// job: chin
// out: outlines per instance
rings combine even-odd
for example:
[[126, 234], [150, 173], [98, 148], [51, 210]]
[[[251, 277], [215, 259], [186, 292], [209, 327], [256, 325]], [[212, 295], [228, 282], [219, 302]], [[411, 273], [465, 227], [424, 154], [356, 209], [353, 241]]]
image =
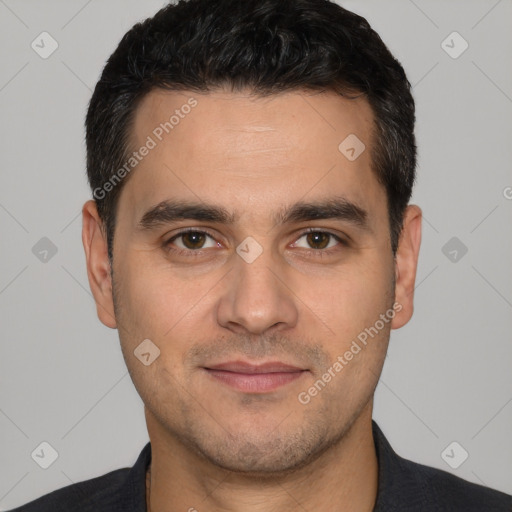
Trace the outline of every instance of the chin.
[[189, 434], [187, 444], [204, 460], [217, 467], [251, 477], [268, 478], [293, 472], [309, 464], [318, 458], [331, 446], [336, 442], [331, 433], [324, 429], [311, 431], [299, 428], [292, 432], [273, 432], [269, 428], [265, 433], [241, 432], [228, 436], [225, 430], [218, 436], [197, 437]]

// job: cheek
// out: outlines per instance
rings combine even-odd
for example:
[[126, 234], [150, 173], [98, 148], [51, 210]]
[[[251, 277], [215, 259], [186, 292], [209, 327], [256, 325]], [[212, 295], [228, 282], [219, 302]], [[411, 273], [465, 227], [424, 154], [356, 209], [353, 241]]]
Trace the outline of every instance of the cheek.
[[[328, 391], [321, 399], [331, 407], [338, 407], [341, 416], [359, 407], [372, 394], [380, 374], [387, 349], [392, 317], [389, 313], [393, 303], [393, 295], [391, 271], [382, 265], [374, 264], [365, 271], [355, 272], [353, 268], [348, 272], [326, 282], [324, 291], [320, 292], [320, 287], [310, 291], [310, 300], [314, 300], [315, 311], [331, 331], [322, 340], [325, 351], [328, 355], [331, 375], [318, 375], [314, 378], [329, 379]], [[386, 315], [384, 321], [380, 315]]]
[[375, 323], [381, 313], [385, 313], [393, 302], [392, 275], [392, 269], [376, 262], [370, 265], [351, 266], [330, 275], [304, 283], [298, 296], [302, 298], [305, 304], [310, 305], [312, 312], [325, 324], [326, 334], [337, 340], [345, 342], [357, 336], [361, 331]]
[[[151, 404], [156, 396], [172, 403], [172, 396], [161, 390], [171, 390], [176, 388], [176, 383], [184, 380], [182, 363], [183, 355], [187, 350], [194, 318], [196, 319], [202, 303], [194, 307], [202, 293], [200, 283], [183, 281], [173, 276], [169, 269], [158, 267], [135, 257], [126, 259], [116, 268], [115, 277], [118, 307], [116, 314], [122, 327], [119, 330], [122, 352], [137, 390], [147, 404]], [[142, 342], [148, 338], [151, 342], [148, 349], [144, 349], [144, 353], [159, 354], [147, 367], [136, 355]]]
[[211, 300], [215, 293], [208, 293], [218, 280], [218, 275], [206, 274], [200, 277], [190, 278], [183, 277], [183, 273], [167, 264], [163, 257], [155, 264], [156, 258], [150, 258], [146, 251], [133, 251], [132, 255], [124, 259], [116, 271], [115, 278], [118, 288], [119, 313], [122, 323], [129, 327], [129, 339], [150, 338], [167, 350], [170, 340], [180, 335], [186, 325], [190, 330], [190, 322], [197, 321], [198, 317], [205, 319], [207, 315], [205, 308], [212, 308]]

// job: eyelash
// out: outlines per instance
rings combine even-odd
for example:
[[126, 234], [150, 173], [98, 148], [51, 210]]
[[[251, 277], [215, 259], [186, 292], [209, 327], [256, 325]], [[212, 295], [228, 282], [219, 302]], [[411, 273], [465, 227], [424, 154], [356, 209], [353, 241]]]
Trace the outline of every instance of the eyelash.
[[[172, 248], [171, 245], [173, 241], [188, 233], [197, 233], [206, 235], [215, 240], [215, 236], [207, 230], [194, 228], [186, 228], [175, 234], [163, 244], [165, 250], [170, 253], [180, 256], [184, 255], [188, 257], [198, 257], [202, 256], [205, 249], [199, 249], [195, 250], [189, 249]], [[320, 233], [325, 234], [335, 239], [342, 247], [348, 247], [348, 242], [331, 232], [315, 228], [309, 228], [303, 232], [295, 239], [297, 240], [310, 233]], [[315, 256], [313, 257], [322, 257], [340, 249], [336, 246], [328, 249], [302, 249], [308, 253]]]

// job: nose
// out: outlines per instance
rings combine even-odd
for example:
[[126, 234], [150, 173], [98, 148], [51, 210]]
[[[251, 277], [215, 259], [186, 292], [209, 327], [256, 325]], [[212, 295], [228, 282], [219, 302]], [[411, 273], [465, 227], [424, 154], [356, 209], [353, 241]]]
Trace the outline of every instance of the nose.
[[239, 256], [235, 258], [234, 267], [229, 274], [227, 286], [219, 301], [217, 312], [217, 318], [219, 325], [239, 334], [262, 334], [270, 330], [281, 330], [294, 327], [298, 319], [298, 311], [296, 299], [291, 289], [286, 284], [285, 268], [280, 268], [278, 262], [272, 261], [272, 256], [264, 251], [256, 260], [249, 263]]

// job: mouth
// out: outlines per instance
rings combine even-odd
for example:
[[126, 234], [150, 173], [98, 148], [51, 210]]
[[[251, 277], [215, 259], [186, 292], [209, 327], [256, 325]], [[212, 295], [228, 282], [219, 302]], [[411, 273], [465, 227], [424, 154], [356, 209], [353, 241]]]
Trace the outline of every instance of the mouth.
[[219, 382], [244, 393], [268, 393], [277, 390], [277, 389], [301, 378], [308, 370], [278, 361], [255, 364], [243, 361], [232, 361], [202, 368], [213, 378]]

